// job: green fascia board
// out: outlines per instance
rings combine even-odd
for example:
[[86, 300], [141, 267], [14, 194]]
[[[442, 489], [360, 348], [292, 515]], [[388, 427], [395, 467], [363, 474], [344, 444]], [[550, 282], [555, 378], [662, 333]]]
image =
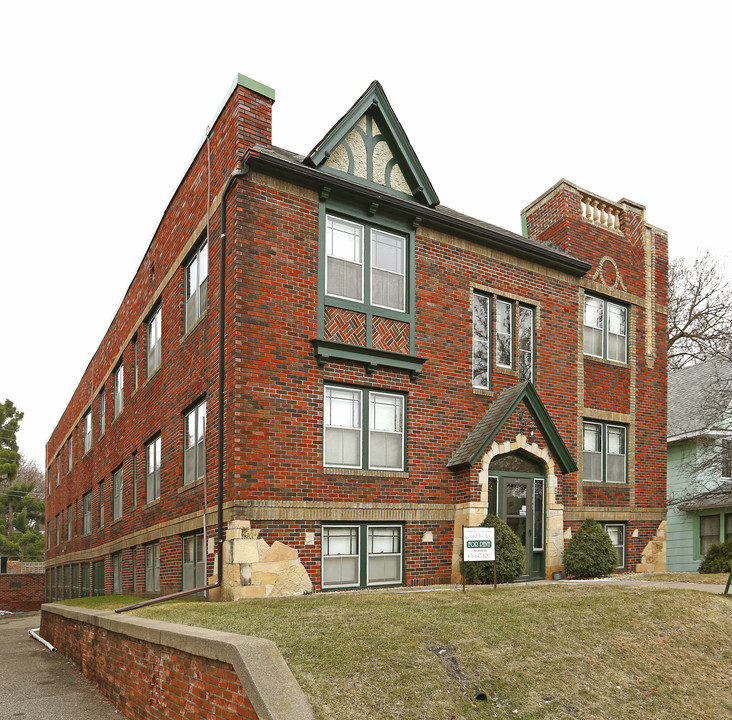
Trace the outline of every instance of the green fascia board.
[[499, 420], [495, 423], [478, 448], [466, 463], [472, 467], [482, 457], [501, 429], [522, 401], [526, 404], [547, 443], [552, 454], [558, 463], [562, 472], [566, 474], [577, 471], [576, 463], [561, 437], [547, 410], [531, 382], [526, 380]]
[[244, 75], [239, 73], [232, 87], [232, 93], [236, 86], [241, 86], [259, 94], [269, 99], [273, 102], [275, 101], [275, 89], [272, 88]]
[[375, 368], [380, 366], [406, 370], [410, 372], [414, 378], [422, 372], [422, 367], [426, 360], [412, 355], [407, 355], [400, 353], [357, 346], [318, 338], [310, 341], [313, 346], [316, 358], [319, 364], [324, 364], [330, 359], [339, 359], [365, 363], [368, 366]]
[[320, 166], [357, 122], [372, 106], [376, 107], [386, 127], [396, 143], [408, 170], [416, 184], [415, 193], [423, 196], [427, 205], [431, 207], [439, 204], [439, 199], [401, 124], [393, 110], [379, 81], [374, 81], [350, 109], [331, 129], [308, 155], [305, 161], [316, 167]]

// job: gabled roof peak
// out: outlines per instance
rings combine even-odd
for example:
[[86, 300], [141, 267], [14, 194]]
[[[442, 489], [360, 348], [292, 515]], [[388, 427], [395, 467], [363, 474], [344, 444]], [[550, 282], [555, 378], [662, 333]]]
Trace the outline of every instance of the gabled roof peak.
[[401, 197], [405, 197], [431, 207], [438, 204], [439, 200], [401, 124], [395, 114], [379, 81], [374, 80], [356, 102], [313, 149], [305, 159], [306, 164], [337, 175], [345, 176], [354, 181]]

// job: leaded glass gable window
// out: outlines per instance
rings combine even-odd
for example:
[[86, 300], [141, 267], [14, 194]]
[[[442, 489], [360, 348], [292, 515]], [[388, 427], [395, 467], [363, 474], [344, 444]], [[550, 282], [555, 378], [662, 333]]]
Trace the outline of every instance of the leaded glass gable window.
[[473, 332], [472, 363], [473, 387], [489, 389], [490, 375], [489, 359], [490, 355], [490, 297], [474, 291], [473, 296]]

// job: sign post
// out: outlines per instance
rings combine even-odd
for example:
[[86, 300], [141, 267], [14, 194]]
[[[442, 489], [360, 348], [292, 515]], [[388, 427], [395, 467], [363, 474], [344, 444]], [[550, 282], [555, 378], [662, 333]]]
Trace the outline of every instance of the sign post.
[[[494, 590], [497, 586], [497, 575], [495, 551], [495, 528], [491, 527], [468, 527], [464, 526], [462, 530], [463, 550], [463, 554], [464, 562], [486, 561], [493, 562]], [[463, 591], [465, 591], [465, 576], [463, 572]]]

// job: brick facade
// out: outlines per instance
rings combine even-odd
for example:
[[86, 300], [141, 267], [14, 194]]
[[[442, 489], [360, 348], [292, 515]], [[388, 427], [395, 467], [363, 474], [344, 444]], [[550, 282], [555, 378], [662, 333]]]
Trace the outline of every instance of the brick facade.
[[[249, 519], [268, 543], [278, 540], [296, 547], [316, 589], [322, 588], [322, 526], [400, 527], [401, 584], [418, 585], [455, 579], [461, 526], [478, 522], [488, 509], [490, 480], [503, 454], [530, 461], [521, 473], [542, 497], [530, 503], [543, 513], [532, 578], [561, 567], [561, 543], [586, 516], [624, 525], [628, 568], [638, 561], [647, 536], [665, 517], [666, 276], [667, 235], [646, 223], [644, 208], [628, 201], [612, 204], [563, 180], [524, 210], [525, 238], [426, 203], [428, 182], [389, 114], [388, 101], [370, 107], [363, 97], [351, 112], [381, 112], [378, 125], [415, 194], [411, 198], [365, 181], [354, 171], [331, 171], [316, 151], [306, 159], [271, 147], [271, 97], [255, 85], [238, 82], [211, 131], [211, 197], [207, 307], [193, 327], [186, 327], [187, 269], [206, 232], [206, 148], [200, 150], [174, 196], [118, 312], [49, 441], [47, 568], [105, 560], [105, 593], [112, 590], [112, 554], [121, 553], [123, 590], [145, 591], [145, 547], [160, 543], [160, 593], [181, 589], [182, 536], [201, 531], [205, 506], [208, 540], [215, 538], [216, 473], [223, 461], [225, 519]], [[395, 310], [336, 297], [326, 289], [324, 227], [329, 216], [387, 231], [404, 242], [404, 308]], [[402, 399], [404, 460], [390, 470], [328, 466], [324, 457], [325, 390], [329, 387], [357, 390], [364, 408], [375, 392]], [[521, 381], [519, 327], [521, 307], [530, 312], [532, 383], [552, 422], [538, 424], [522, 402], [497, 426], [484, 456], [456, 466], [447, 465], [490, 408]], [[616, 304], [627, 317], [625, 362], [596, 358], [582, 352], [585, 296]], [[626, 471], [623, 483], [589, 482], [582, 471], [584, 422], [623, 429]], [[226, 201], [224, 455], [218, 458], [218, 364], [221, 193], [229, 174], [240, 167]], [[206, 480], [184, 484], [184, 419], [189, 410], [205, 399], [207, 415], [205, 442]], [[472, 387], [474, 296], [488, 297], [490, 346], [486, 387]], [[158, 307], [162, 310], [162, 363], [147, 377], [147, 322]], [[145, 501], [146, 446], [161, 437], [160, 497]], [[510, 368], [498, 363], [496, 311], [500, 302], [512, 315]], [[112, 521], [112, 473], [123, 468], [123, 517]], [[113, 419], [114, 369], [124, 367], [124, 410]], [[92, 409], [93, 450], [83, 453], [83, 417]], [[92, 491], [92, 532], [83, 533], [82, 497]], [[100, 389], [106, 394], [106, 430], [100, 434]], [[106, 494], [104, 527], [99, 522], [101, 480]], [[497, 471], [499, 494], [515, 472]], [[568, 455], [559, 457], [549, 450], [556, 436]], [[72, 538], [67, 540], [67, 507], [72, 506]], [[207, 552], [206, 575], [213, 573], [214, 552]], [[73, 459], [68, 472], [68, 439], [73, 435]], [[133, 463], [137, 465], [137, 503], [133, 485]], [[362, 264], [362, 283], [372, 282]], [[62, 528], [56, 545], [55, 522]]]
[[6, 574], [2, 573], [0, 577], [0, 610], [11, 612], [31, 612], [39, 610], [44, 601], [45, 591], [45, 575], [40, 573]]

